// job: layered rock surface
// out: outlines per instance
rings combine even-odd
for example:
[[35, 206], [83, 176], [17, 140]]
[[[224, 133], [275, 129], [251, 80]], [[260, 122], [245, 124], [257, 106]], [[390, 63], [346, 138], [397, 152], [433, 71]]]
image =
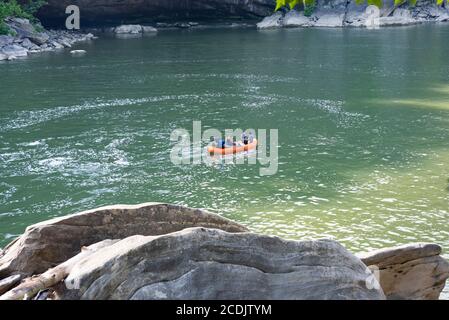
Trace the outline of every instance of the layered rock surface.
[[421, 244], [419, 243], [384, 249], [358, 255], [362, 261], [373, 269], [378, 270], [380, 283], [388, 299], [413, 299], [422, 300], [437, 299], [445, 286], [446, 280], [449, 276], [449, 262], [440, 256], [441, 252], [441, 246], [434, 244]]
[[0, 257], [0, 279], [13, 274], [20, 274], [24, 276], [41, 273], [65, 261], [80, 252], [81, 248], [108, 239], [123, 239], [133, 235], [159, 235], [177, 231], [190, 227], [200, 226], [210, 228], [217, 228], [232, 232], [244, 232], [246, 228], [236, 223], [206, 211], [173, 205], [154, 203], [147, 203], [139, 205], [121, 205], [104, 207], [42, 222], [28, 227], [23, 235], [6, 247]]
[[366, 266], [357, 258], [336, 242], [328, 240], [310, 241], [287, 241], [279, 238], [250, 233], [230, 233], [215, 229], [193, 228], [169, 234], [155, 237], [134, 236], [120, 241], [75, 265], [65, 281], [66, 289], [59, 293], [61, 298], [102, 299], [296, 299], [384, 299], [383, 290], [366, 288], [366, 280], [369, 275], [366, 271]]
[[42, 222], [26, 229], [25, 233], [0, 252], [0, 299], [114, 299], [386, 299], [437, 299], [449, 275], [449, 263], [441, 257], [441, 247], [435, 244], [415, 244], [380, 250], [355, 256], [332, 240], [294, 241], [249, 232], [245, 227], [207, 211], [160, 203], [147, 203], [133, 206], [123, 205], [104, 207]]

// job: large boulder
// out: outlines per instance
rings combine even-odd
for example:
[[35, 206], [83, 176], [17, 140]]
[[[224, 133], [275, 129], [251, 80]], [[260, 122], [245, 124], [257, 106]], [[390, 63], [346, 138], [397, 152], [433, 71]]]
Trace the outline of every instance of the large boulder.
[[441, 246], [434, 244], [422, 244], [418, 243], [383, 249], [358, 255], [365, 264], [374, 270], [378, 270], [380, 284], [384, 292], [388, 299], [417, 299], [421, 300], [438, 299], [440, 294], [444, 287], [449, 274], [449, 262], [441, 257]]
[[283, 26], [283, 15], [281, 12], [277, 12], [273, 14], [264, 18], [263, 20], [258, 23], [257, 24], [257, 28], [260, 29], [269, 29], [278, 28]]
[[3, 47], [0, 49], [0, 53], [9, 57], [24, 57], [28, 55], [28, 50], [24, 48], [21, 46], [15, 44], [11, 44]]
[[28, 19], [18, 18], [7, 18], [6, 23], [9, 27], [15, 31], [18, 37], [31, 39], [30, 40], [37, 45], [41, 45], [45, 43], [49, 40], [49, 35], [44, 32], [38, 32]]
[[245, 227], [212, 213], [202, 210], [173, 205], [156, 203], [146, 203], [138, 205], [119, 205], [104, 207], [54, 219], [33, 225], [27, 228], [24, 234], [8, 245], [0, 255], [0, 279], [15, 274], [20, 274], [26, 276], [41, 273], [52, 267], [61, 263], [79, 253], [83, 246], [88, 246], [106, 239], [123, 239], [133, 235], [159, 235], [197, 226], [222, 229], [231, 232], [239, 232], [248, 231]]
[[283, 27], [291, 27], [310, 26], [311, 22], [309, 18], [305, 16], [303, 12], [299, 12], [295, 10], [290, 10], [292, 11], [287, 12], [284, 17], [282, 23]]
[[65, 286], [60, 286], [57, 293], [58, 297], [64, 299], [216, 299], [385, 299], [384, 294], [378, 286], [371, 286], [373, 276], [361, 261], [336, 242], [329, 240], [307, 241], [289, 241], [274, 237], [250, 233], [230, 233], [217, 229], [191, 228], [181, 231], [159, 236], [133, 236], [115, 243], [80, 261], [74, 266], [65, 280]]

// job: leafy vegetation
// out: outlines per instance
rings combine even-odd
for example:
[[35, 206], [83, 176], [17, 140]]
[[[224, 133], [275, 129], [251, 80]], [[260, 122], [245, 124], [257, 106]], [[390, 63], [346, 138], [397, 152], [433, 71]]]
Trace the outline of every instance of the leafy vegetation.
[[13, 33], [4, 22], [6, 17], [13, 17], [24, 18], [28, 19], [34, 23], [36, 23], [39, 21], [35, 17], [36, 12], [44, 5], [46, 4], [46, 0], [29, 0], [23, 4], [19, 4], [16, 0], [0, 0], [0, 34], [9, 34]]

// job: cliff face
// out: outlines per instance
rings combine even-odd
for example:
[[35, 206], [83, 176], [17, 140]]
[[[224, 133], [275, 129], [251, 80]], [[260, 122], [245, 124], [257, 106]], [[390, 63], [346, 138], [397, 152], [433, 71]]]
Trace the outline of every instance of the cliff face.
[[40, 10], [39, 17], [46, 25], [63, 25], [66, 17], [65, 10], [68, 5], [76, 5], [80, 8], [81, 16], [81, 23], [85, 25], [98, 25], [137, 22], [142, 22], [192, 20], [211, 20], [236, 18], [245, 19], [258, 18], [266, 16], [273, 12], [275, 4], [275, 0], [77, 0], [48, 0], [48, 5], [44, 7]]
[[[145, 23], [191, 21], [214, 22], [247, 19], [260, 19], [273, 14], [276, 0], [48, 0], [48, 4], [39, 11], [39, 18], [43, 21], [44, 25], [63, 29], [67, 15], [65, 11], [66, 7], [73, 4], [79, 6], [81, 13], [81, 26], [100, 26], [133, 23]], [[328, 14], [348, 16], [348, 24], [352, 25], [352, 15], [361, 15], [367, 7], [366, 3], [362, 5], [356, 5], [354, 0], [316, 0], [317, 4], [314, 13], [315, 17]], [[436, 6], [436, 0], [418, 0], [415, 8], [410, 8], [405, 4], [400, 9], [406, 9], [411, 12], [417, 22], [424, 21], [444, 21], [440, 16], [449, 10]], [[384, 5], [380, 11], [382, 16], [393, 16], [394, 10], [394, 0], [383, 0]], [[325, 20], [322, 26], [335, 25], [335, 18]], [[302, 6], [298, 5], [297, 9], [302, 11]], [[449, 6], [446, 2], [445, 7]]]

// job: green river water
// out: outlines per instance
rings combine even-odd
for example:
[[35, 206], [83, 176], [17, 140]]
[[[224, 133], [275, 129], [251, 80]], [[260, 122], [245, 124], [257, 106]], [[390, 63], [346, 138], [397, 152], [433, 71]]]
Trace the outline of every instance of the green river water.
[[[48, 53], [0, 64], [0, 247], [5, 245], [29, 225], [46, 219], [100, 206], [121, 203], [132, 204], [151, 201], [166, 202], [208, 209], [246, 225], [253, 231], [295, 239], [334, 238], [355, 252], [420, 241], [439, 243], [449, 258], [449, 24], [371, 29], [297, 29], [262, 31], [251, 29], [212, 29], [188, 31], [162, 31], [155, 36], [125, 40], [103, 36], [93, 42], [77, 45], [75, 49], [86, 49], [87, 55], [73, 58], [68, 51]], [[193, 120], [201, 121], [204, 128], [259, 128], [279, 130], [279, 167], [275, 176], [259, 176], [260, 165], [176, 166], [170, 162], [170, 133], [176, 128], [192, 129]]]

